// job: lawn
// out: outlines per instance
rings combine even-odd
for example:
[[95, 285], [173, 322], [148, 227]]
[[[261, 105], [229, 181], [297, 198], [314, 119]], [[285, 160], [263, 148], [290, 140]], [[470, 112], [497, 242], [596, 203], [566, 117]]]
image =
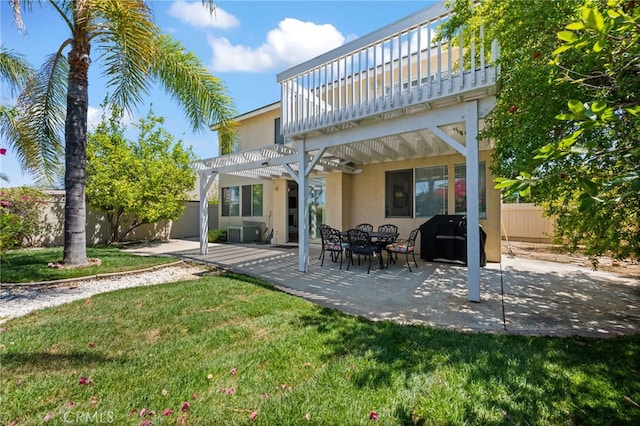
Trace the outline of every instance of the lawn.
[[7, 283], [32, 282], [56, 280], [102, 274], [137, 270], [158, 265], [175, 262], [175, 258], [164, 256], [137, 256], [123, 252], [117, 246], [87, 248], [87, 257], [101, 259], [100, 265], [76, 269], [57, 269], [48, 267], [49, 263], [61, 262], [63, 255], [63, 248], [50, 248], [10, 251], [4, 254], [1, 260], [0, 282]]
[[608, 339], [527, 337], [504, 335], [463, 333], [364, 320], [319, 307], [304, 300], [276, 291], [263, 281], [232, 274], [206, 276], [198, 280], [127, 289], [46, 310], [5, 323], [1, 333], [0, 424], [32, 424], [99, 423], [126, 425], [233, 425], [246, 424], [269, 425], [407, 425], [515, 424], [520, 425], [609, 425], [640, 424], [640, 335]]

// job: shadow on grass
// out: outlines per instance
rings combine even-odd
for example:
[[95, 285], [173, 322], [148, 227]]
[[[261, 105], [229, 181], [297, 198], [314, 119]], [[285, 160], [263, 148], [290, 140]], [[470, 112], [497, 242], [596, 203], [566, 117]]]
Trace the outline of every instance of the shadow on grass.
[[106, 357], [94, 352], [82, 351], [76, 351], [68, 353], [34, 352], [8, 353], [2, 356], [3, 367], [9, 370], [15, 370], [20, 369], [47, 372], [63, 371], [70, 368], [74, 368], [89, 369], [103, 364], [127, 362], [127, 358], [121, 357]]
[[284, 293], [273, 285], [263, 279], [257, 278], [247, 275], [229, 271], [225, 271], [222, 275], [226, 278], [231, 279], [242, 282], [257, 286], [265, 289], [281, 293]]
[[30, 250], [20, 250], [7, 253], [2, 262], [3, 266], [1, 281], [5, 283], [15, 283], [48, 281], [61, 279], [91, 277], [97, 274], [118, 272], [133, 271], [176, 261], [176, 258], [167, 256], [137, 256], [121, 251], [115, 246], [95, 246], [87, 248], [87, 258], [100, 258], [101, 265], [72, 269], [59, 269], [47, 267], [51, 263], [61, 262], [63, 257], [62, 248], [41, 248]]
[[472, 424], [483, 423], [478, 416], [478, 407], [499, 407], [504, 410], [506, 423], [535, 423], [553, 421], [575, 424], [640, 424], [640, 410], [626, 399], [638, 398], [640, 354], [640, 335], [608, 339], [527, 337], [510, 335], [465, 333], [433, 329], [418, 325], [402, 325], [389, 322], [374, 322], [359, 318], [354, 321], [345, 321], [345, 315], [327, 308], [319, 308], [318, 314], [301, 318], [303, 326], [314, 328], [325, 337], [324, 346], [329, 349], [328, 359], [348, 355], [374, 360], [367, 367], [354, 371], [350, 378], [356, 386], [366, 388], [390, 386], [400, 373], [405, 383], [415, 382], [415, 378], [428, 378], [420, 391], [422, 396], [411, 412], [395, 413], [409, 424], [424, 424], [428, 419], [426, 406], [440, 403], [438, 396], [452, 387], [463, 396], [459, 402], [464, 401], [464, 418]]

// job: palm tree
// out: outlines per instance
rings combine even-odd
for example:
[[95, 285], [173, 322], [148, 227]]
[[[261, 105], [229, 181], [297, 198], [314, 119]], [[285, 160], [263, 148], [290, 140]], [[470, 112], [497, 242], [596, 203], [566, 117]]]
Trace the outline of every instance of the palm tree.
[[[159, 82], [181, 107], [194, 130], [203, 130], [213, 123], [220, 123], [219, 133], [224, 144], [233, 139], [233, 105], [222, 82], [209, 73], [198, 58], [169, 36], [162, 34], [155, 22], [145, 0], [50, 0], [49, 3], [68, 27], [70, 35], [49, 58], [19, 98], [19, 109], [30, 112], [21, 117], [31, 130], [30, 137], [36, 138], [40, 147], [60, 145], [56, 135], [61, 126], [58, 120], [64, 118], [65, 183], [66, 195], [65, 214], [64, 263], [70, 265], [87, 264], [85, 224], [86, 220], [85, 185], [88, 95], [88, 71], [93, 56], [103, 62], [103, 74], [111, 93], [109, 103], [128, 111], [142, 102], [152, 83]], [[31, 11], [33, 1], [13, 0], [15, 22], [22, 29], [21, 6]], [[203, 1], [212, 13], [215, 7], [212, 1]], [[99, 50], [99, 55], [92, 56], [92, 46]], [[66, 104], [66, 112], [58, 110]]]
[[[8, 49], [4, 46], [0, 46], [0, 80], [6, 82], [12, 95], [25, 84], [33, 72], [32, 68], [21, 55]], [[9, 135], [18, 133], [17, 124], [15, 120], [16, 110], [10, 106], [0, 104], [0, 136], [7, 136], [7, 141], [11, 142], [17, 138], [9, 137]], [[22, 166], [27, 169], [35, 160], [32, 155], [33, 150], [26, 146], [15, 146], [18, 158]], [[8, 181], [8, 177], [0, 172], [0, 180]]]

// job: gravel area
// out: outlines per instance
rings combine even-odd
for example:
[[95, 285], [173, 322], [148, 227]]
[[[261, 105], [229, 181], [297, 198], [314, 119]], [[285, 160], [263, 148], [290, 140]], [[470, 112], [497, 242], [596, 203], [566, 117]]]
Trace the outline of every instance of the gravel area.
[[126, 273], [114, 276], [85, 278], [60, 282], [29, 284], [0, 284], [0, 324], [12, 318], [22, 316], [43, 308], [57, 306], [74, 301], [88, 298], [95, 294], [108, 292], [120, 289], [141, 286], [146, 286], [198, 278], [198, 274], [204, 272], [205, 268], [201, 266], [185, 264], [181, 262], [173, 265], [147, 270], [142, 272]]

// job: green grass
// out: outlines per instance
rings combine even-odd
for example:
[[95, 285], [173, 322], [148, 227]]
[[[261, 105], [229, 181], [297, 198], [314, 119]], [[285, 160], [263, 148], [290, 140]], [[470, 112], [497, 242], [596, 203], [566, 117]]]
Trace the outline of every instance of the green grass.
[[[63, 424], [67, 421], [137, 425], [148, 419], [154, 425], [190, 424], [195, 425], [371, 425], [370, 413], [377, 412], [379, 425], [503, 425], [611, 425], [640, 424], [640, 410], [633, 402], [640, 402], [640, 335], [608, 339], [548, 338], [463, 333], [364, 320], [319, 307], [298, 298], [274, 290], [266, 283], [238, 275], [207, 276], [198, 280], [122, 290], [18, 318], [1, 326], [0, 424], [39, 425], [48, 413], [54, 415], [48, 424]], [[92, 385], [78, 384], [81, 377], [92, 378]], [[155, 415], [139, 416], [142, 410], [155, 411]], [[181, 409], [185, 401], [191, 405], [185, 413]]]
[[158, 265], [175, 262], [175, 258], [163, 256], [139, 256], [120, 251], [118, 247], [91, 247], [86, 250], [88, 258], [97, 258], [101, 260], [101, 265], [86, 268], [70, 269], [57, 269], [48, 267], [49, 263], [61, 262], [63, 255], [63, 248], [53, 248], [9, 251], [2, 258], [0, 268], [0, 282], [7, 283], [34, 282], [73, 278], [101, 274], [137, 270]]

